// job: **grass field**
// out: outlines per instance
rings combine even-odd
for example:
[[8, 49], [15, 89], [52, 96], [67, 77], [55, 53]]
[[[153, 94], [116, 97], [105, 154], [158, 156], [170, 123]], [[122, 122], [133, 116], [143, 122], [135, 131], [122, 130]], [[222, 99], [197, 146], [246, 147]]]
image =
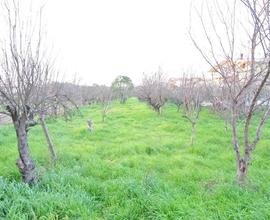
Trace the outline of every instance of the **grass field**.
[[[125, 220], [132, 219], [242, 219], [262, 220], [270, 218], [270, 123], [267, 124], [262, 139], [253, 155], [248, 177], [249, 182], [245, 187], [241, 188], [234, 183], [235, 167], [229, 132], [226, 132], [222, 121], [206, 109], [202, 111], [197, 127], [197, 132], [194, 146], [190, 147], [190, 124], [178, 113], [173, 105], [168, 105], [163, 109], [163, 113], [160, 117], [143, 103], [131, 99], [124, 105], [114, 103], [105, 122], [101, 123], [100, 106], [86, 107], [82, 109], [83, 117], [77, 116], [67, 123], [63, 119], [49, 120], [47, 124], [56, 147], [59, 159], [57, 164], [54, 168], [48, 163], [49, 159], [46, 143], [39, 126], [31, 128], [29, 140], [32, 156], [36, 163], [40, 180], [37, 185], [30, 187], [21, 183], [15, 162], [17, 154], [15, 134], [12, 126], [0, 126], [0, 195], [0, 219], [121, 219]], [[94, 122], [94, 133], [88, 133], [86, 121], [90, 117]]]

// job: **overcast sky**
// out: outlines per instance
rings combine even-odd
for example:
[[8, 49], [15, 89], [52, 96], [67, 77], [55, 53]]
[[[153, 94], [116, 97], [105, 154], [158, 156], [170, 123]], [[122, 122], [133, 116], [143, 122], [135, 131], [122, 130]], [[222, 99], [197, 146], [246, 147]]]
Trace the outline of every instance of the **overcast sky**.
[[207, 68], [197, 51], [194, 48], [188, 36], [187, 31], [189, 24], [189, 13], [190, 1], [170, 0], [54, 0], [47, 0], [45, 7], [46, 11], [45, 18], [49, 40], [52, 45], [57, 56], [58, 65], [61, 72], [65, 72], [67, 79], [76, 73], [77, 77], [81, 79], [81, 83], [87, 84], [98, 83], [110, 84], [113, 79], [118, 75], [129, 75], [135, 83], [139, 83], [143, 73], [150, 73], [156, 71], [160, 65], [169, 76], [179, 76], [183, 71], [192, 69], [196, 72], [200, 72]]

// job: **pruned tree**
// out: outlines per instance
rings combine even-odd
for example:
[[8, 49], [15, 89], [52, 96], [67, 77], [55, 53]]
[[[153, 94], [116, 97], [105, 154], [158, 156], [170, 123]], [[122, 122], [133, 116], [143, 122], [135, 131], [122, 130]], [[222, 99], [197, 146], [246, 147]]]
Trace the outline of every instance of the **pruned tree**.
[[[81, 101], [82, 105], [89, 105], [100, 102], [99, 101], [99, 94], [101, 86], [102, 85], [94, 84], [90, 86], [86, 85], [82, 86], [80, 86]], [[112, 93], [112, 99], [116, 99], [112, 91]]]
[[179, 97], [183, 98], [182, 99], [183, 107], [183, 117], [187, 119], [191, 124], [191, 145], [195, 144], [194, 143], [195, 137], [195, 129], [199, 116], [199, 114], [201, 110], [201, 104], [203, 96], [203, 89], [202, 82], [200, 79], [193, 77], [188, 77], [184, 75], [182, 78], [180, 87], [179, 92], [180, 92]]
[[[11, 2], [5, 1], [4, 6], [6, 13], [8, 28], [8, 37], [3, 41], [2, 48], [0, 82], [0, 105], [4, 107], [6, 111], [0, 113], [9, 115], [12, 119], [16, 132], [18, 143], [19, 158], [16, 163], [18, 167], [24, 182], [30, 184], [36, 182], [35, 166], [30, 154], [28, 143], [28, 132], [30, 127], [37, 124], [33, 117], [37, 115], [41, 123], [42, 128], [47, 141], [50, 154], [53, 161], [57, 160], [56, 153], [45, 122], [45, 116], [49, 114], [51, 108], [55, 106], [60, 106], [64, 109], [64, 113], [71, 109], [71, 106], [78, 108], [77, 104], [73, 100], [66, 91], [70, 91], [70, 89], [64, 89], [58, 85], [65, 85], [64, 83], [55, 83], [57, 74], [53, 70], [49, 57], [47, 57], [42, 36], [42, 24], [41, 20], [42, 14], [42, 9], [39, 9], [37, 17], [30, 17], [31, 13], [23, 10], [18, 1], [15, 0]], [[29, 17], [25, 18], [23, 16], [29, 14]], [[34, 20], [38, 21], [36, 24]]]
[[139, 88], [138, 86], [137, 95], [139, 99], [139, 100], [144, 101], [156, 111], [160, 116], [161, 112], [161, 109], [164, 105], [168, 99], [168, 87], [167, 80], [164, 74], [160, 68], [159, 68], [158, 72], [155, 73], [151, 75], [144, 75], [141, 86]]
[[[196, 10], [196, 16], [191, 18], [198, 18], [202, 28], [200, 34], [200, 38], [205, 35], [205, 41], [208, 45], [208, 50], [204, 50], [191, 29], [190, 36], [195, 46], [212, 69], [209, 71], [213, 74], [212, 83], [220, 82], [226, 89], [226, 101], [219, 100], [219, 103], [229, 112], [231, 131], [232, 145], [235, 156], [236, 168], [236, 178], [239, 184], [244, 184], [249, 167], [251, 154], [256, 147], [259, 140], [264, 125], [269, 116], [270, 110], [269, 84], [270, 66], [270, 19], [269, 1], [261, 0], [233, 0], [230, 5], [227, 1], [222, 2], [214, 1], [214, 8], [207, 2], [202, 6], [200, 11]], [[241, 56], [239, 60], [237, 58], [241, 50], [246, 51], [246, 56]], [[255, 135], [251, 132], [254, 128], [255, 123]], [[243, 13], [238, 13], [240, 9]], [[207, 11], [207, 16], [203, 13]], [[244, 46], [242, 48], [242, 42], [244, 42]], [[222, 97], [217, 95], [213, 97]]]
[[[32, 110], [33, 108], [34, 113], [38, 118], [48, 145], [49, 154], [51, 158], [52, 162], [56, 162], [57, 156], [55, 148], [46, 123], [46, 117], [57, 116], [63, 115], [67, 121], [69, 119], [73, 116], [74, 109], [81, 114], [79, 108], [79, 102], [77, 105], [77, 99], [80, 94], [79, 86], [73, 83], [60, 83], [55, 80], [51, 79], [46, 85], [40, 88], [40, 95], [33, 100], [33, 105]], [[50, 72], [52, 73], [54, 72], [51, 67]], [[58, 74], [53, 74], [56, 76]]]
[[223, 82], [219, 81], [215, 83], [211, 80], [205, 78], [203, 79], [204, 85], [204, 92], [205, 90], [204, 98], [204, 102], [208, 103], [208, 106], [211, 112], [218, 116], [218, 117], [224, 121], [225, 132], [229, 130], [228, 129], [230, 122], [230, 113], [228, 109], [229, 104], [230, 100], [228, 88], [225, 86]]
[[130, 96], [131, 93], [134, 87], [134, 86], [131, 79], [128, 76], [120, 75], [113, 81], [111, 86], [112, 90], [116, 95], [116, 97], [120, 99], [120, 103], [124, 104]]
[[177, 108], [177, 112], [180, 112], [180, 107], [182, 106], [183, 102], [182, 95], [183, 97], [182, 91], [183, 93], [181, 86], [180, 86], [182, 79], [178, 78], [176, 79], [170, 79], [168, 84], [169, 94], [169, 98], [170, 102], [172, 102]]
[[[49, 60], [45, 57], [44, 48], [42, 44], [41, 18], [42, 12], [41, 8], [36, 18], [28, 18], [25, 20], [22, 16], [28, 13], [20, 8], [19, 1], [6, 1], [3, 3], [7, 22], [8, 37], [2, 42], [4, 42], [1, 46], [2, 53], [0, 59], [1, 59], [0, 74], [0, 105], [5, 107], [5, 112], [0, 112], [11, 117], [16, 133], [19, 156], [16, 163], [21, 175], [23, 181], [28, 184], [34, 183], [36, 179], [35, 165], [31, 157], [28, 142], [28, 135], [29, 127], [33, 125], [33, 103], [37, 104], [36, 99], [42, 95], [43, 88], [45, 87], [51, 77]], [[41, 108], [41, 105], [36, 105], [36, 109]], [[33, 19], [37, 19], [38, 22], [35, 24]], [[25, 26], [26, 23], [30, 26]]]
[[60, 114], [61, 114], [65, 117], [66, 121], [70, 119], [74, 116], [75, 113], [82, 115], [79, 108], [80, 104], [80, 88], [77, 84], [73, 83], [54, 83], [53, 86], [53, 96], [54, 100], [50, 99], [49, 102], [54, 102], [54, 106], [58, 107], [59, 111], [60, 109]]
[[91, 86], [81, 86], [80, 88], [81, 92], [80, 90], [81, 96], [81, 101], [82, 105], [90, 105], [96, 102], [97, 101], [98, 91], [98, 85], [95, 84]]
[[109, 111], [109, 109], [112, 99], [112, 92], [110, 87], [103, 85], [102, 85], [98, 87], [99, 91], [99, 93], [97, 99], [98, 102], [101, 106], [101, 110], [102, 122], [105, 122], [105, 118], [106, 118]]

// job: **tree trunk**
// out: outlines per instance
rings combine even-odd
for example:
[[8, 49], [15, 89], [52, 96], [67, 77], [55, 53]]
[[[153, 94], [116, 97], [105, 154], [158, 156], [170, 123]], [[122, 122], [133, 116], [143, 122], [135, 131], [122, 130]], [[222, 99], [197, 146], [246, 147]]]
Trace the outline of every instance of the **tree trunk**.
[[228, 130], [228, 123], [226, 119], [224, 122], [225, 131], [227, 132]]
[[27, 183], [28, 184], [32, 184], [36, 182], [36, 176], [35, 167], [34, 163], [31, 158], [30, 155], [27, 137], [26, 126], [26, 118], [27, 117], [23, 116], [21, 118], [17, 120], [13, 120], [13, 123], [16, 130], [16, 133], [18, 145], [19, 157], [17, 160], [16, 164], [18, 168], [22, 178], [23, 182]]
[[240, 161], [238, 161], [237, 165], [236, 180], [240, 185], [243, 185], [245, 183], [246, 177], [247, 172], [248, 164], [244, 159], [240, 159]]
[[120, 98], [120, 102], [121, 104], [125, 104], [126, 102], [126, 98], [124, 96]]
[[191, 145], [193, 146], [195, 138], [195, 123], [192, 123], [192, 128], [191, 141]]
[[157, 113], [160, 117], [161, 113], [161, 107], [157, 108]]
[[53, 113], [56, 118], [58, 114], [58, 110], [57, 105], [53, 105]]
[[106, 113], [104, 109], [102, 112], [102, 121], [104, 124], [105, 121]]
[[48, 129], [45, 122], [44, 117], [43, 113], [42, 115], [41, 113], [40, 118], [41, 126], [42, 128], [47, 142], [50, 155], [51, 158], [54, 163], [57, 159], [57, 156], [55, 151], [54, 146], [52, 142], [51, 138], [49, 134]]
[[125, 94], [121, 93], [120, 96], [120, 102], [121, 104], [125, 104], [126, 103], [126, 99]]

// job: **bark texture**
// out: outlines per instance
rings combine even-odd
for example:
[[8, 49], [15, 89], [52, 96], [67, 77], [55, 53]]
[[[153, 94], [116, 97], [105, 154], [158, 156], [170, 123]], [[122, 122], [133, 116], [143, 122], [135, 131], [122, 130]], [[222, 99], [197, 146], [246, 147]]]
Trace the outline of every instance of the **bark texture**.
[[18, 143], [18, 147], [19, 157], [17, 160], [16, 164], [18, 168], [22, 178], [23, 182], [27, 183], [28, 184], [32, 184], [36, 182], [36, 177], [35, 166], [33, 161], [30, 156], [30, 153], [28, 143], [26, 128], [26, 116], [25, 118], [24, 116], [17, 120], [13, 120], [13, 123], [16, 130], [16, 134]]
[[193, 123], [192, 124], [192, 129], [191, 142], [192, 147], [193, 146], [195, 138], [195, 125], [197, 124]]
[[237, 165], [237, 172], [236, 179], [239, 184], [242, 185], [245, 183], [246, 176], [247, 172], [248, 164], [244, 159], [240, 159], [240, 160]]

